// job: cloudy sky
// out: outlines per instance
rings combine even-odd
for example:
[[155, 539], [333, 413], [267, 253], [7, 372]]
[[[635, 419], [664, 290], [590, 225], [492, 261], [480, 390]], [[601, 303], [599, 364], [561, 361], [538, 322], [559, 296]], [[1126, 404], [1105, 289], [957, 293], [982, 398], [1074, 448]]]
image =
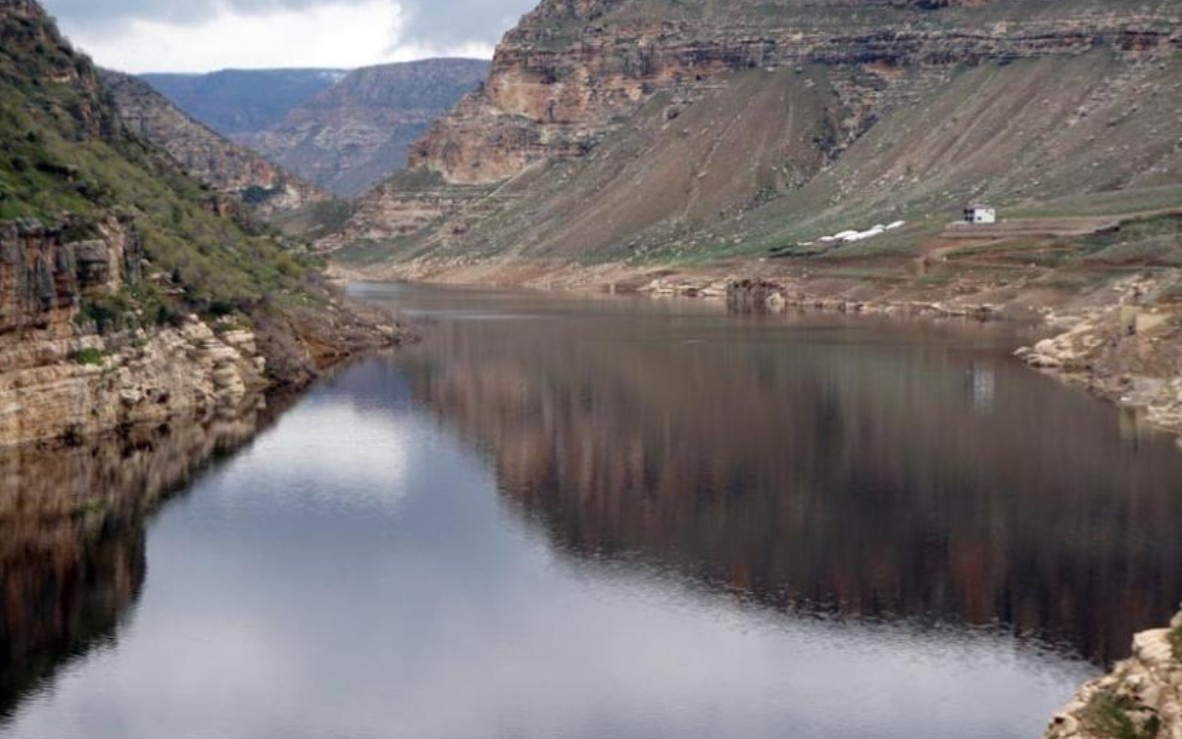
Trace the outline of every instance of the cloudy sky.
[[130, 72], [165, 71], [202, 72], [226, 68], [327, 67], [345, 68], [435, 56], [490, 57], [496, 41], [538, 0], [42, 0], [43, 5], [57, 18], [64, 33], [103, 66]]

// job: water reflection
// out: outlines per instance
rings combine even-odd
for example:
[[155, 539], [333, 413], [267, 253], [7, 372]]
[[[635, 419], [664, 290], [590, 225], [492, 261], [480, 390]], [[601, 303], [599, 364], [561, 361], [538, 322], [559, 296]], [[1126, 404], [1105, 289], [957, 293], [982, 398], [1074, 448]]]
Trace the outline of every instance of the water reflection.
[[0, 450], [0, 718], [10, 714], [21, 696], [53, 674], [64, 663], [102, 644], [113, 644], [118, 625], [138, 599], [146, 576], [145, 523], [163, 499], [207, 460], [240, 446], [257, 431], [261, 409], [253, 405], [233, 413], [156, 428], [134, 428], [123, 433], [85, 439], [77, 445], [34, 445]]
[[[396, 302], [430, 317], [440, 304], [454, 313], [435, 320], [422, 347], [362, 363], [317, 386], [264, 434], [192, 483], [192, 491], [154, 516], [151, 474], [130, 482], [148, 495], [98, 507], [85, 498], [141, 460], [136, 444], [92, 449], [99, 472], [56, 480], [36, 500], [62, 495], [58, 510], [105, 515], [94, 530], [110, 531], [108, 554], [78, 555], [80, 580], [95, 579], [99, 631], [119, 638], [61, 666], [0, 723], [3, 739], [555, 738], [743, 736], [1017, 739], [1036, 735], [1048, 716], [1096, 667], [987, 625], [997, 620], [1013, 631], [1061, 639], [1096, 656], [1127, 647], [1126, 625], [1169, 600], [1177, 574], [1167, 525], [1177, 512], [1163, 480], [1179, 471], [1172, 447], [1151, 437], [1123, 445], [1110, 408], [1060, 389], [1007, 361], [1004, 339], [856, 323], [735, 320], [712, 311], [418, 289], [392, 292]], [[210, 454], [204, 441], [160, 455], [167, 442], [153, 441], [168, 481]], [[51, 590], [58, 577], [48, 566], [23, 562], [1, 570]], [[28, 654], [58, 660], [55, 644], [86, 644], [82, 637], [22, 640]], [[35, 597], [4, 602], [40, 624]], [[84, 548], [80, 527], [63, 527], [68, 552]], [[18, 531], [37, 530], [37, 506], [27, 508]]]
[[617, 315], [595, 319], [533, 324], [451, 321], [433, 327], [426, 345], [404, 359], [415, 394], [444, 420], [491, 451], [504, 495], [540, 521], [558, 546], [582, 554], [639, 556], [787, 610], [819, 610], [863, 618], [913, 618], [1001, 628], [1066, 647], [1101, 662], [1127, 655], [1131, 633], [1166, 620], [1182, 594], [1182, 555], [1171, 534], [1182, 520], [1182, 457], [1165, 437], [1124, 444], [1112, 409], [1029, 372], [1007, 357], [1008, 340], [940, 335], [932, 329], [810, 318], [786, 325], [764, 321], [735, 326], [700, 316], [667, 317], [659, 327]]

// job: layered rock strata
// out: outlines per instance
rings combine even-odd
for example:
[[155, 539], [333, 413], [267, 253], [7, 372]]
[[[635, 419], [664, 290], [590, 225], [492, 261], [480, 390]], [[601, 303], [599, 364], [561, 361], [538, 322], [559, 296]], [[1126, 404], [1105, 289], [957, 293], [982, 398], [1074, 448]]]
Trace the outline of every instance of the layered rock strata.
[[[969, 64], [1078, 53], [1100, 48], [1143, 53], [1156, 48], [1182, 46], [1178, 9], [1161, 2], [1134, 13], [1084, 7], [1044, 17], [1005, 9], [1015, 3], [782, 2], [771, 12], [744, 1], [711, 11], [704, 2], [692, 18], [654, 11], [641, 1], [576, 4], [547, 0], [510, 32], [498, 48], [486, 86], [469, 95], [412, 150], [411, 165], [442, 173], [449, 183], [484, 184], [505, 180], [542, 159], [583, 155], [660, 90], [694, 90], [721, 74], [746, 69], [809, 65], [875, 65], [887, 72], [920, 66]], [[982, 5], [1003, 6], [983, 12], [956, 7]]]
[[181, 320], [180, 325], [119, 331], [100, 336], [82, 311], [85, 300], [140, 286], [143, 251], [131, 222], [112, 220], [98, 228], [99, 238], [69, 242], [61, 229], [51, 229], [34, 222], [0, 222], [0, 444], [15, 444], [64, 437], [74, 438], [116, 427], [164, 422], [167, 418], [239, 403], [248, 392], [268, 385], [255, 337], [249, 331], [225, 329], [217, 332], [194, 316]]

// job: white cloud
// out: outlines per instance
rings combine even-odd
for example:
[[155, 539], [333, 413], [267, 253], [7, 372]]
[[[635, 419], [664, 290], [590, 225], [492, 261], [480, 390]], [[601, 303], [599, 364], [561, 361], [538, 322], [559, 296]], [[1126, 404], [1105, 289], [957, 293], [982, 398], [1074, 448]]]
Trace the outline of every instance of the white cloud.
[[74, 29], [63, 19], [65, 33], [102, 66], [129, 72], [203, 72], [227, 68], [262, 68], [315, 67], [348, 68], [443, 55], [491, 58], [492, 46], [481, 43], [468, 43], [452, 48], [435, 48], [417, 43], [399, 44], [405, 19], [400, 4], [394, 0], [368, 0], [362, 4], [343, 2], [328, 3], [301, 10], [280, 8], [264, 13], [246, 13], [223, 5], [219, 14], [199, 22], [178, 23], [140, 18], [129, 20], [118, 35], [86, 25]]

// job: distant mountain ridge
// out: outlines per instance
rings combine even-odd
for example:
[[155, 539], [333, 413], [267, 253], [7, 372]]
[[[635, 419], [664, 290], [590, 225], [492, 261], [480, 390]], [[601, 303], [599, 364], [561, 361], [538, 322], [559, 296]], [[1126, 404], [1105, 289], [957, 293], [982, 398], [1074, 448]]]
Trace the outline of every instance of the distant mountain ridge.
[[221, 192], [239, 197], [264, 217], [286, 212], [325, 198], [325, 194], [312, 185], [292, 175], [250, 150], [223, 137], [186, 114], [143, 80], [123, 73], [100, 70], [100, 78], [113, 97], [116, 109], [125, 126], [165, 149], [186, 172]]
[[138, 76], [177, 105], [182, 110], [226, 137], [262, 130], [281, 121], [287, 113], [306, 100], [336, 83], [346, 74], [347, 70], [310, 68], [305, 69], [247, 70], [225, 70], [204, 74], [149, 73]]
[[410, 146], [425, 134], [432, 122], [483, 81], [489, 70], [489, 61], [469, 59], [430, 59], [412, 62], [377, 65], [349, 71], [328, 69], [256, 70], [226, 70], [203, 75], [146, 74], [139, 77], [190, 116], [221, 135], [254, 150], [273, 163], [343, 197], [359, 195], [406, 165]]
[[468, 59], [434, 59], [374, 66], [354, 70], [294, 108], [281, 121], [259, 132], [236, 134], [235, 139], [295, 173], [341, 195], [351, 196], [360, 194], [406, 165], [411, 144], [425, 134], [432, 122], [483, 81], [489, 70], [488, 61]]

